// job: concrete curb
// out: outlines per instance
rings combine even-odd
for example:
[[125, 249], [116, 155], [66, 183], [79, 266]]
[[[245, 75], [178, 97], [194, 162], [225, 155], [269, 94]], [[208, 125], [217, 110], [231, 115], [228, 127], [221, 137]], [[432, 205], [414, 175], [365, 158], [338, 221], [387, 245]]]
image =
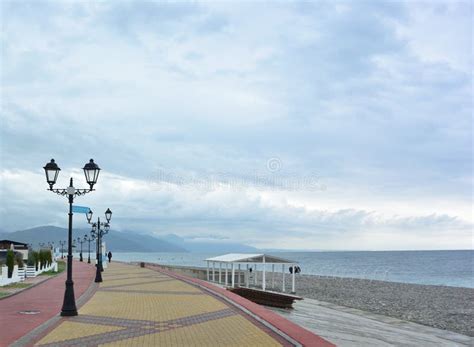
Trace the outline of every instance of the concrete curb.
[[[40, 284], [41, 284], [61, 274], [62, 273], [58, 273], [58, 274], [51, 276], [45, 276], [44, 280], [40, 281], [35, 283], [30, 286], [22, 288], [20, 288], [22, 289], [7, 295], [0, 298], [0, 300], [4, 300], [5, 299], [10, 298], [18, 294], [25, 292], [25, 291], [33, 288]], [[18, 282], [21, 283], [23, 282]]]
[[[67, 270], [65, 268], [62, 272], [58, 272], [54, 275], [43, 275], [45, 278], [44, 280], [37, 282], [28, 287], [22, 288], [22, 289], [18, 291], [2, 297], [0, 297], [0, 300], [6, 299], [30, 289], [35, 287], [38, 285], [43, 283], [60, 275]], [[41, 274], [36, 277], [42, 276], [41, 275], [43, 274]], [[24, 282], [19, 282], [22, 283]], [[0, 288], [1, 290], [1, 286]]]

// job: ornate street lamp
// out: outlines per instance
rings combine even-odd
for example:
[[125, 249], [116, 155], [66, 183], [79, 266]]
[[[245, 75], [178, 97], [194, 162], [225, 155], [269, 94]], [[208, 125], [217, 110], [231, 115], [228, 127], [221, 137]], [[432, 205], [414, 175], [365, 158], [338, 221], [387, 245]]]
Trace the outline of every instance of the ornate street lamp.
[[73, 316], [77, 315], [77, 310], [75, 302], [74, 289], [74, 284], [72, 278], [72, 261], [73, 257], [72, 252], [72, 245], [73, 241], [72, 234], [72, 220], [73, 216], [72, 207], [74, 197], [84, 195], [94, 190], [93, 187], [97, 182], [100, 169], [97, 164], [95, 164], [92, 158], [83, 168], [86, 180], [89, 185], [90, 189], [76, 189], [73, 185], [73, 179], [71, 176], [69, 186], [64, 189], [52, 189], [57, 180], [60, 169], [52, 158], [51, 161], [44, 166], [46, 176], [46, 180], [49, 186], [49, 190], [59, 195], [67, 197], [69, 205], [68, 238], [67, 272], [67, 279], [65, 283], [65, 291], [63, 304], [61, 312], [61, 316]]
[[78, 244], [79, 242], [80, 244], [80, 262], [84, 261], [83, 260], [82, 250], [82, 246], [85, 241], [86, 240], [82, 240], [79, 236], [77, 239]]
[[90, 256], [90, 245], [91, 241], [95, 240], [93, 235], [85, 235], [84, 237], [84, 241], [87, 242], [88, 242], [88, 261], [86, 261], [90, 264], [91, 263]]
[[100, 222], [100, 217], [98, 217], [97, 222], [92, 223], [92, 210], [89, 210], [89, 213], [86, 214], [87, 222], [92, 225], [91, 235], [96, 238], [96, 251], [97, 251], [96, 255], [97, 261], [95, 282], [99, 283], [103, 281], [101, 273], [103, 271], [102, 258], [102, 252], [101, 248], [103, 235], [107, 234], [110, 229], [109, 223], [112, 216], [112, 211], [108, 208], [105, 213], [105, 217], [108, 222]]
[[61, 259], [64, 259], [64, 246], [66, 243], [66, 241], [61, 240], [62, 241], [59, 241], [60, 246], [61, 244]]
[[112, 211], [108, 208], [105, 213], [105, 216], [108, 223], [110, 222], [112, 215]]
[[98, 179], [99, 173], [101, 169], [100, 169], [98, 165], [94, 163], [93, 159], [90, 159], [89, 163], [86, 164], [83, 169], [86, 178], [86, 182], [90, 185], [90, 190], [93, 190], [93, 186], [94, 186]]
[[91, 209], [90, 208], [86, 215], [86, 217], [88, 221], [88, 223], [90, 223], [92, 218], [93, 213]]
[[56, 163], [54, 159], [51, 159], [51, 161], [45, 165], [44, 170], [45, 170], [47, 183], [49, 184], [51, 190], [53, 189], [53, 185], [56, 183], [59, 172], [61, 170]]

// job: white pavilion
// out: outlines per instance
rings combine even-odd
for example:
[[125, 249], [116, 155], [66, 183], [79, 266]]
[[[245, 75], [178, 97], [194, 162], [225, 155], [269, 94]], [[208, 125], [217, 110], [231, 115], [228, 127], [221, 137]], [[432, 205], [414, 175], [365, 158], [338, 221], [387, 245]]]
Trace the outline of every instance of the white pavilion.
[[[235, 288], [235, 286], [243, 286], [241, 273], [243, 274], [245, 285], [248, 289], [250, 285], [250, 275], [253, 268], [253, 277], [254, 285], [257, 285], [257, 265], [260, 266], [262, 274], [262, 290], [266, 291], [267, 273], [267, 265], [271, 265], [271, 285], [274, 289], [274, 280], [277, 273], [281, 274], [282, 282], [282, 292], [286, 292], [285, 273], [285, 268], [293, 267], [291, 282], [291, 293], [295, 293], [295, 267], [298, 263], [294, 261], [266, 254], [242, 254], [232, 253], [206, 259], [207, 265], [207, 280], [213, 282], [218, 283], [227, 287]], [[275, 271], [275, 266], [279, 266], [281, 268]], [[229, 284], [229, 271], [231, 275]], [[245, 266], [244, 270], [241, 266]]]

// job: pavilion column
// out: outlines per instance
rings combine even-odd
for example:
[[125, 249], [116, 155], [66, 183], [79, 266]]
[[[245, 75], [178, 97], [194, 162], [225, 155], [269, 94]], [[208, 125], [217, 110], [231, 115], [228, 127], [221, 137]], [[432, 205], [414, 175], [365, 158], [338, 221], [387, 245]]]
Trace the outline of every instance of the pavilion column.
[[221, 282], [221, 278], [222, 268], [222, 264], [223, 263], [219, 262], [219, 285]]
[[215, 262], [212, 262], [212, 281], [215, 282]]
[[235, 284], [235, 268], [234, 263], [231, 263], [231, 287], [234, 288]]
[[292, 292], [294, 295], [295, 291], [295, 273], [296, 273], [295, 269], [295, 265], [293, 264], [292, 282]]
[[249, 288], [249, 264], [247, 264], [246, 267], [246, 287]]
[[262, 278], [262, 290], [265, 291], [266, 287], [266, 271], [265, 256], [263, 256], [263, 260], [262, 264], [263, 269]]
[[257, 286], [257, 264], [254, 264], [254, 285]]
[[285, 292], [286, 291], [285, 284], [285, 273], [284, 264], [282, 264], [282, 292]]
[[273, 290], [275, 286], [274, 281], [275, 268], [275, 264], [272, 264], [272, 276], [271, 278], [272, 288]]
[[207, 281], [211, 280], [210, 279], [209, 265], [209, 261], [207, 261]]
[[227, 286], [228, 282], [228, 263], [225, 263], [225, 282], [224, 280], [225, 286]]
[[241, 265], [239, 262], [238, 267], [238, 282], [237, 284], [240, 288], [241, 284]]

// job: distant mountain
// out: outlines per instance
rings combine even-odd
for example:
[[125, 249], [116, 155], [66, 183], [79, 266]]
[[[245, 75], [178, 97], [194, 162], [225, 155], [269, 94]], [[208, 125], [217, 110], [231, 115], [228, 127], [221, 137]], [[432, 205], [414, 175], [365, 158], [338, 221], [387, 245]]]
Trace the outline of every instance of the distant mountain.
[[[243, 244], [218, 240], [214, 241], [198, 241], [186, 239], [173, 234], [157, 237], [149, 235], [137, 233], [132, 231], [119, 231], [111, 230], [104, 238], [107, 248], [116, 252], [186, 252], [209, 253], [254, 253], [260, 250]], [[59, 240], [67, 241], [67, 229], [53, 226], [41, 226], [37, 227], [13, 232], [0, 232], [0, 239], [7, 239], [32, 244], [34, 247], [38, 247], [40, 242], [52, 242], [59, 247]], [[84, 235], [89, 234], [90, 229], [73, 229], [73, 238], [84, 237]], [[83, 251], [87, 249], [87, 243], [83, 243]], [[91, 250], [94, 249], [91, 242]]]
[[190, 252], [203, 253], [251, 253], [259, 252], [257, 248], [242, 244], [233, 242], [229, 242], [218, 240], [210, 242], [211, 241], [201, 241], [189, 240], [178, 236], [174, 234], [169, 234], [164, 236], [160, 236], [160, 239], [164, 240], [172, 244], [178, 245], [184, 248]]
[[[0, 239], [4, 239], [22, 242], [30, 244], [36, 246], [41, 242], [50, 242], [54, 240], [55, 244], [59, 244], [59, 240], [66, 240], [67, 236], [67, 231], [66, 229], [53, 226], [42, 226], [29, 229], [18, 231], [8, 233], [4, 232], [0, 234]], [[75, 231], [73, 229], [73, 236]]]
[[[111, 230], [108, 234], [104, 236], [104, 240], [108, 249], [115, 251], [138, 252], [186, 252], [186, 249], [175, 244], [151, 236], [129, 232], [121, 232]], [[53, 226], [43, 226], [24, 230], [7, 233], [0, 233], [0, 239], [7, 239], [31, 244], [36, 247], [42, 242], [54, 242], [55, 245], [59, 245], [60, 240], [66, 241], [68, 233], [67, 229]], [[76, 239], [89, 233], [90, 229], [73, 229], [73, 238]], [[83, 251], [87, 249], [87, 244], [83, 243]], [[93, 249], [92, 242], [90, 247]]]
[[[117, 240], [111, 238], [107, 243], [107, 247], [115, 250], [116, 251], [139, 252], [188, 252], [184, 247], [150, 235], [141, 234], [129, 231], [119, 232], [121, 231], [116, 231], [114, 236]], [[129, 245], [133, 244], [136, 244], [136, 248], [132, 250]], [[106, 237], [113, 235], [110, 232]], [[116, 242], [120, 238], [120, 243]], [[140, 248], [143, 250], [138, 250]]]

